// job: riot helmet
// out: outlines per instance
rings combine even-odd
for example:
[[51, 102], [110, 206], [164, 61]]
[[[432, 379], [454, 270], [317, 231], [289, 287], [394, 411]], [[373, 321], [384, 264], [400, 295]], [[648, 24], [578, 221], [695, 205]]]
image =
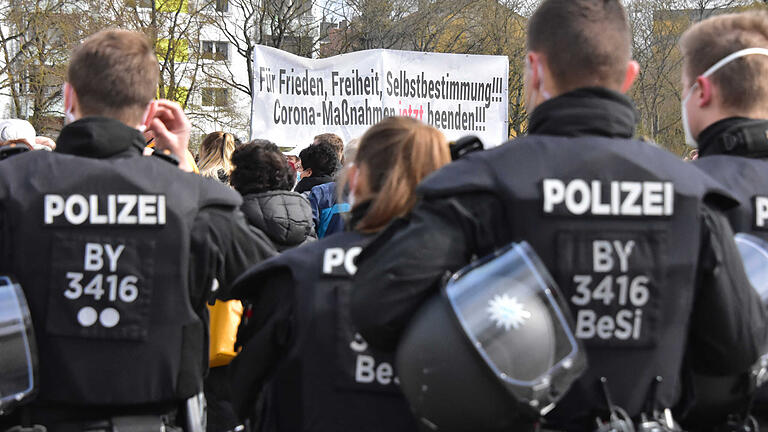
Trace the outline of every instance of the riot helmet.
[[414, 317], [398, 346], [397, 365], [402, 389], [419, 421], [433, 430], [449, 431], [470, 430], [476, 431], [519, 430], [526, 426], [532, 427], [539, 418], [549, 412], [586, 368], [586, 352], [572, 331], [572, 321], [568, 307], [554, 281], [531, 247], [524, 242], [510, 245], [492, 255], [475, 262], [446, 279], [440, 294], [430, 299]]
[[21, 287], [10, 278], [6, 276], [0, 276], [0, 372], [0, 415], [8, 413], [19, 404], [33, 397], [36, 391], [37, 363], [37, 355], [30, 313]]
[[764, 304], [768, 303], [768, 243], [760, 238], [750, 234], [742, 233], [737, 233], [734, 237], [735, 242], [739, 250], [742, 261], [744, 265], [745, 271], [751, 284], [758, 294]]

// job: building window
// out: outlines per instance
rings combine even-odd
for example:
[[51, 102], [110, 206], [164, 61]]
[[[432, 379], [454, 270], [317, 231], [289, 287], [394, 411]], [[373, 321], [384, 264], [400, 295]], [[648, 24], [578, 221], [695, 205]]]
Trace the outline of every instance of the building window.
[[227, 12], [228, 10], [228, 0], [216, 0], [215, 3], [215, 10], [219, 12]]
[[202, 59], [216, 60], [221, 61], [228, 60], [228, 42], [208, 41], [202, 41]]
[[202, 106], [214, 107], [222, 107], [228, 105], [228, 89], [224, 88], [202, 88]]

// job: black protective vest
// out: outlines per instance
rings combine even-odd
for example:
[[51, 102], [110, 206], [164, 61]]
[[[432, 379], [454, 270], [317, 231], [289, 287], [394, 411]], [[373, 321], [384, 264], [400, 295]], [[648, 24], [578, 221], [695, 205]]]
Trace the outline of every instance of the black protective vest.
[[[734, 233], [745, 232], [768, 240], [768, 156], [768, 121], [739, 118], [731, 118], [715, 123], [702, 132], [699, 157], [694, 164], [719, 182], [739, 201], [739, 205], [726, 213]], [[696, 375], [694, 385], [697, 403], [690, 416], [692, 420], [710, 424], [714, 421], [724, 421], [729, 414], [740, 414], [748, 405], [750, 387], [744, 383], [749, 379], [743, 375], [731, 377], [703, 377]], [[768, 386], [757, 390], [751, 412], [760, 414], [763, 418], [768, 417]]]
[[698, 167], [725, 186], [729, 192], [735, 196], [740, 205], [726, 213], [735, 233], [742, 232], [754, 234], [768, 241], [768, 161], [764, 160], [768, 157], [768, 121], [760, 120], [733, 119], [723, 121], [723, 126], [733, 125], [718, 133], [701, 146], [699, 159], [694, 162]]
[[190, 234], [194, 220], [202, 206], [218, 205], [232, 208], [240, 203], [239, 195], [218, 183], [189, 174], [158, 158], [140, 156], [138, 149], [107, 160], [46, 152], [31, 152], [0, 162], [1, 270], [15, 275], [23, 286], [31, 311], [39, 350], [40, 390], [35, 403], [44, 406], [121, 406], [174, 403], [201, 391], [205, 357], [205, 326], [190, 305], [189, 285]]
[[353, 326], [350, 318], [349, 303], [352, 287], [351, 278], [356, 270], [354, 260], [371, 238], [355, 232], [343, 232], [286, 252], [266, 262], [248, 273], [247, 277], [238, 281], [236, 285], [251, 286], [257, 291], [264, 276], [281, 267], [289, 269], [293, 280], [293, 305], [291, 341], [287, 356], [283, 358], [262, 393], [260, 405], [270, 407], [262, 431], [302, 431], [325, 432], [352, 431], [405, 431], [416, 430], [414, 420], [398, 387], [393, 354], [378, 351], [369, 346]]
[[677, 157], [648, 143], [626, 139], [587, 136], [570, 138], [544, 135], [535, 135], [512, 141], [495, 149], [470, 155], [428, 178], [418, 189], [427, 197], [449, 197], [464, 193], [491, 193], [503, 201], [507, 226], [498, 230], [509, 235], [498, 239], [497, 247], [509, 242], [525, 240], [530, 243], [554, 277], [571, 308], [575, 323], [574, 334], [583, 341], [587, 349], [589, 368], [548, 416], [554, 427], [568, 427], [575, 418], [594, 426], [594, 414], [603, 413], [607, 405], [599, 383], [600, 377], [607, 376], [614, 402], [636, 417], [641, 411], [655, 376], [664, 377], [658, 397], [659, 406], [673, 407], [680, 397], [680, 376], [694, 297], [694, 285], [702, 231], [700, 209], [705, 199], [726, 200], [714, 182], [693, 166], [682, 164]]

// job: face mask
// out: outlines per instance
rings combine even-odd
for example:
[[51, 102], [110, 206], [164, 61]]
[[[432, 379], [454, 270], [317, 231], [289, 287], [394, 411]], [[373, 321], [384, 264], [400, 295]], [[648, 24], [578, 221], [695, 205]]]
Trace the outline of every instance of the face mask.
[[70, 108], [65, 111], [65, 125], [67, 125], [72, 123], [77, 120], [75, 118], [75, 117]]
[[695, 82], [690, 88], [686, 97], [684, 97], [682, 101], [681, 112], [682, 121], [685, 139], [685, 143], [690, 146], [696, 148], [698, 147], [698, 145], [692, 134], [688, 121], [687, 110], [686, 105], [691, 96], [694, 92], [694, 89], [699, 85]]
[[[705, 78], [710, 76], [729, 63], [739, 58], [749, 55], [763, 55], [768, 56], [768, 49], [760, 48], [747, 48], [733, 53], [720, 60], [699, 76]], [[699, 83], [694, 83], [690, 88], [687, 95], [682, 100], [681, 114], [686, 143], [686, 144], [695, 148], [699, 146], [698, 145], [692, 134], [688, 120], [686, 105], [698, 84]]]

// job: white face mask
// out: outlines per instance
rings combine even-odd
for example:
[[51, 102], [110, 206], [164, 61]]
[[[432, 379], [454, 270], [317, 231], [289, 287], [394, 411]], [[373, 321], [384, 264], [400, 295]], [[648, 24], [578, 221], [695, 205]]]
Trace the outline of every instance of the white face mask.
[[71, 109], [72, 108], [70, 108], [65, 111], [64, 115], [65, 119], [65, 125], [71, 124], [72, 123], [76, 121], [75, 117]]
[[[739, 58], [749, 55], [763, 55], [768, 56], [768, 49], [762, 48], [747, 48], [733, 53], [720, 60], [699, 76], [705, 78], [710, 76], [729, 63]], [[697, 149], [698, 145], [692, 134], [688, 120], [686, 105], [691, 96], [694, 92], [695, 87], [699, 84], [695, 82], [689, 89], [688, 93], [682, 100], [681, 114], [686, 143], [686, 144]]]

